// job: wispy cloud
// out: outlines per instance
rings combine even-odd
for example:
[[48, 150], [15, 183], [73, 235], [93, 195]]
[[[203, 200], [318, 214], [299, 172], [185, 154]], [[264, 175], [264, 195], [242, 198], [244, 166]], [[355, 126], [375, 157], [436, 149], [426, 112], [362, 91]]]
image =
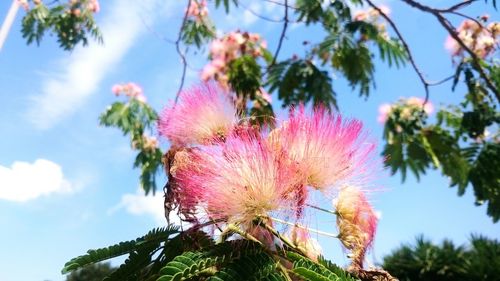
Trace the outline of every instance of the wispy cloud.
[[[135, 215], [143, 215], [150, 216], [155, 222], [158, 226], [162, 226], [166, 225], [165, 215], [163, 206], [164, 200], [163, 196], [157, 194], [156, 196], [150, 196], [152, 195], [145, 196], [143, 190], [139, 190], [134, 194], [129, 193], [123, 195], [119, 204], [109, 209], [108, 214], [113, 214], [119, 210], [124, 209], [130, 214]], [[180, 220], [175, 215], [171, 215], [170, 218], [172, 223], [176, 224], [180, 224]]]
[[104, 45], [92, 44], [87, 47], [78, 48], [71, 56], [71, 58], [62, 62], [60, 69], [56, 70], [58, 74], [45, 79], [42, 83], [41, 93], [32, 97], [34, 103], [28, 110], [28, 118], [33, 124], [42, 129], [50, 128], [63, 118], [73, 113], [85, 102], [87, 98], [98, 90], [99, 84], [103, 79], [122, 59], [130, 48], [134, 45], [141, 33], [145, 31], [143, 19], [153, 20], [158, 13], [155, 8], [162, 0], [147, 0], [143, 1], [127, 0], [116, 1], [110, 2], [111, 7], [110, 11], [104, 18], [100, 26], [105, 41]]
[[74, 186], [64, 177], [61, 167], [57, 164], [48, 160], [42, 159], [38, 159], [33, 163], [23, 162], [17, 161], [13, 163], [11, 167], [0, 166], [0, 199], [19, 202], [25, 202], [51, 193], [64, 192], [68, 192], [74, 190]]

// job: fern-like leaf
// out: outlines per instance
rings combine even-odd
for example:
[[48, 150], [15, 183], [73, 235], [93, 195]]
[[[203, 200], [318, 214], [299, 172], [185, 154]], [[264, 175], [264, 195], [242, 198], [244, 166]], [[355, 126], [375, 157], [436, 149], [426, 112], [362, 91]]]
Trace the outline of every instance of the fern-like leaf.
[[65, 264], [62, 270], [63, 274], [67, 273], [87, 265], [95, 263], [116, 257], [136, 251], [142, 248], [151, 247], [169, 239], [170, 236], [178, 233], [178, 227], [174, 226], [166, 226], [168, 227], [154, 229], [144, 236], [134, 240], [123, 242], [107, 247], [94, 250], [90, 250], [84, 255], [72, 259]]
[[330, 262], [325, 260], [321, 257], [317, 263], [311, 260], [293, 252], [287, 252], [287, 256], [289, 260], [293, 262], [293, 268], [291, 271], [296, 275], [305, 280], [314, 281], [353, 281], [357, 280], [344, 271], [339, 267]]

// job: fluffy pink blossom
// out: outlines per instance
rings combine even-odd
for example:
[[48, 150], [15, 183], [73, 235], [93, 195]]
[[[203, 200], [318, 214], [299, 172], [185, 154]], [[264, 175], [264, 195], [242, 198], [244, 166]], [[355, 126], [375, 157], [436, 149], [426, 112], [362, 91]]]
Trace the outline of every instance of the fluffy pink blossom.
[[187, 16], [190, 17], [194, 18], [198, 21], [200, 21], [205, 17], [208, 15], [208, 11], [207, 4], [206, 0], [200, 0], [202, 1], [196, 0], [194, 0], [190, 2], [189, 8], [187, 11]]
[[379, 113], [377, 120], [378, 122], [383, 124], [384, 123], [387, 121], [388, 117], [388, 116], [391, 112], [393, 107], [389, 104], [385, 103], [381, 105], [380, 105], [378, 109]]
[[321, 247], [316, 239], [311, 238], [309, 233], [306, 229], [297, 227], [293, 227], [291, 234], [291, 239], [294, 244], [299, 247], [303, 249], [309, 258], [315, 261], [317, 261], [318, 256], [320, 256], [322, 251]]
[[331, 113], [320, 107], [315, 109], [312, 114], [305, 113], [305, 108], [302, 106], [292, 111], [290, 120], [283, 122], [282, 127], [275, 130], [269, 135], [269, 141], [277, 151], [284, 151], [292, 161], [298, 163], [301, 175], [305, 184], [321, 190], [337, 186], [356, 177], [364, 177], [366, 170], [367, 158], [374, 149], [374, 144], [365, 142], [365, 136], [362, 132], [362, 123], [357, 120], [342, 120], [342, 116]]
[[378, 221], [376, 214], [365, 195], [359, 188], [348, 186], [341, 189], [335, 207], [338, 214], [337, 219], [337, 226], [339, 230], [339, 237], [344, 247], [352, 252], [354, 262], [361, 266], [367, 249], [372, 246]]
[[[472, 20], [467, 19], [462, 22], [456, 30], [456, 34], [464, 44], [464, 45], [478, 56], [484, 59], [494, 53], [499, 42], [500, 30], [500, 23], [496, 22], [492, 22], [485, 27]], [[463, 57], [466, 53], [460, 44], [455, 39], [448, 35], [445, 42], [445, 48], [450, 52], [453, 57]], [[489, 16], [485, 15], [481, 17], [481, 19], [485, 25], [488, 20]]]
[[[386, 30], [385, 23], [383, 19], [378, 10], [377, 10], [373, 8], [368, 8], [370, 9], [363, 10], [359, 10], [354, 13], [353, 18], [354, 21], [363, 21], [368, 22], [376, 26], [380, 33], [385, 37], [389, 37]], [[389, 7], [382, 5], [378, 7], [385, 15], [389, 15], [391, 11]], [[366, 38], [362, 38], [365, 39], [366, 41]]]
[[100, 5], [98, 0], [92, 0], [88, 1], [88, 9], [94, 13], [98, 13], [100, 10]]
[[144, 103], [148, 102], [143, 92], [142, 88], [138, 85], [132, 82], [128, 82], [130, 83], [121, 84], [117, 84], [113, 85], [112, 90], [112, 91], [116, 96], [123, 95], [136, 100], [140, 102]]
[[182, 146], [194, 144], [206, 144], [219, 138], [227, 136], [237, 122], [236, 111], [233, 104], [222, 90], [215, 85], [205, 84], [181, 92], [178, 103], [170, 105], [164, 109], [160, 117], [159, 124], [159, 133], [170, 140], [173, 144]]
[[187, 169], [177, 171], [175, 177], [181, 187], [182, 197], [190, 201], [188, 205], [194, 200], [198, 201], [198, 205], [204, 207], [208, 216], [213, 219], [226, 219], [230, 222], [241, 223], [248, 226], [257, 216], [265, 216], [272, 212], [289, 211], [293, 206], [285, 195], [296, 182], [296, 176], [295, 169], [284, 159], [283, 155], [276, 154], [259, 134], [248, 130], [243, 130], [229, 136], [225, 142], [220, 142], [216, 145], [199, 147], [193, 150], [190, 157], [191, 161]]
[[227, 81], [228, 81], [227, 72], [229, 63], [234, 60], [243, 55], [250, 55], [255, 58], [263, 56], [263, 49], [267, 48], [267, 43], [263, 40], [259, 34], [236, 31], [227, 34], [220, 38], [216, 38], [211, 42], [210, 51], [210, 57], [211, 61], [204, 68], [201, 74], [202, 80], [207, 81], [211, 79], [215, 80], [224, 88], [228, 88]]
[[[413, 107], [421, 108], [425, 101], [421, 98], [415, 97], [411, 97], [406, 100], [406, 104], [410, 106], [415, 106]], [[427, 114], [431, 114], [434, 110], [434, 108], [431, 102], [428, 101], [424, 106], [424, 110]]]
[[29, 11], [30, 7], [29, 8], [29, 4], [27, 0], [17, 0], [18, 5], [20, 5], [25, 11]]

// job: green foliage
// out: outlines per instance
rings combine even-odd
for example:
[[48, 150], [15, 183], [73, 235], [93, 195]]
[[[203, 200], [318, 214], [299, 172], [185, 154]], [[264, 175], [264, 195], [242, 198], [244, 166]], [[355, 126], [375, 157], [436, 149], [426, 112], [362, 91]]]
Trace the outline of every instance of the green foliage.
[[229, 83], [234, 91], [239, 95], [252, 98], [252, 100], [255, 99], [255, 93], [260, 90], [261, 84], [261, 69], [257, 62], [255, 58], [249, 55], [244, 55], [234, 60], [229, 64], [229, 68], [228, 73]]
[[310, 60], [287, 60], [271, 67], [268, 75], [267, 84], [271, 92], [277, 90], [279, 99], [283, 102], [283, 107], [285, 107], [311, 102], [316, 105], [323, 105], [329, 108], [337, 108], [336, 98], [332, 86], [332, 80], [328, 73], [319, 69]]
[[227, 14], [228, 12], [229, 14], [231, 2], [236, 8], [238, 5], [238, 0], [215, 0], [215, 4], [217, 8], [220, 7], [220, 6], [222, 3]]
[[107, 276], [111, 274], [116, 268], [111, 267], [109, 263], [96, 263], [98, 264], [93, 264], [72, 272], [66, 276], [66, 281], [101, 281]]
[[472, 236], [470, 246], [455, 246], [452, 242], [447, 240], [443, 241], [441, 245], [435, 245], [422, 237], [418, 237], [415, 246], [404, 245], [395, 250], [389, 255], [384, 258], [384, 268], [403, 281], [436, 280], [442, 281], [451, 280], [457, 281], [464, 280], [497, 280], [500, 273], [500, 243], [496, 240], [492, 240], [479, 236]]
[[305, 280], [314, 281], [353, 281], [358, 280], [351, 276], [346, 272], [337, 266], [321, 257], [317, 263], [311, 260], [293, 252], [288, 252], [287, 255], [288, 258], [293, 264], [292, 272], [297, 276]]
[[[61, 48], [65, 50], [72, 50], [79, 44], [87, 45], [89, 40], [89, 36], [102, 43], [102, 36], [95, 22], [91, 10], [78, 7], [73, 7], [68, 4], [58, 5], [51, 8], [41, 3], [34, 6], [24, 17], [22, 23], [22, 36], [26, 39], [28, 44], [35, 42], [39, 45], [45, 33], [50, 32], [56, 35]], [[74, 12], [78, 9], [79, 13]]]
[[315, 262], [299, 254], [281, 249], [271, 250], [259, 243], [243, 239], [224, 241], [217, 244], [208, 236], [194, 228], [181, 232], [175, 227], [168, 227], [164, 229], [157, 229], [140, 238], [98, 250], [91, 250], [85, 255], [73, 259], [64, 265], [63, 274], [100, 261], [129, 253], [127, 260], [116, 270], [103, 279], [107, 281], [118, 280], [156, 280], [160, 281], [201, 280], [224, 281], [259, 280], [281, 281], [290, 280], [290, 273], [295, 276], [294, 280], [339, 280], [352, 281], [357, 280], [339, 267], [321, 257]]
[[89, 250], [86, 255], [79, 256], [67, 262], [62, 270], [63, 274], [70, 272], [88, 265], [92, 264], [127, 254], [133, 253], [145, 248], [148, 249], [156, 249], [162, 241], [163, 242], [168, 241], [173, 234], [179, 234], [178, 227], [172, 226], [168, 226], [168, 227], [153, 229], [144, 236], [137, 239], [119, 243], [111, 246], [94, 250]]
[[203, 20], [194, 20], [190, 19], [186, 20], [182, 33], [181, 38], [184, 43], [190, 45], [194, 44], [197, 48], [201, 48], [204, 44], [208, 42], [215, 37], [215, 30], [213, 24], [209, 20], [204, 18]]
[[131, 141], [133, 148], [139, 151], [136, 157], [134, 164], [134, 168], [140, 168], [141, 172], [140, 179], [141, 186], [146, 193], [153, 192], [153, 195], [157, 189], [156, 178], [156, 174], [161, 171], [163, 153], [159, 148], [148, 145], [148, 140], [145, 136], [146, 131], [153, 129], [156, 124], [158, 117], [157, 113], [148, 105], [135, 99], [131, 99], [127, 102], [114, 102], [100, 117], [100, 124], [109, 127], [115, 127], [121, 130], [124, 135], [130, 135]]
[[[433, 125], [427, 125], [427, 115], [418, 111], [412, 111], [411, 116], [403, 116], [404, 108], [393, 108], [385, 125], [384, 138], [387, 142], [383, 152], [386, 157], [386, 165], [391, 168], [393, 174], [400, 170], [404, 182], [406, 176], [406, 171], [408, 167], [418, 179], [429, 167], [439, 169], [442, 173], [450, 178], [450, 186], [458, 186], [458, 194], [463, 195], [468, 185], [473, 187], [477, 205], [487, 204], [487, 213], [496, 223], [500, 218], [500, 173], [498, 160], [500, 156], [498, 128], [500, 121], [500, 113], [497, 108], [498, 102], [493, 94], [487, 88], [484, 81], [470, 61], [464, 60], [457, 67], [452, 86], [453, 91], [462, 77], [467, 87], [467, 93], [463, 102], [458, 106], [451, 106], [441, 109], [437, 114], [437, 122]], [[493, 63], [487, 68], [494, 74], [500, 73], [497, 63]], [[492, 76], [493, 84], [500, 85], [499, 78]], [[488, 136], [490, 130], [494, 131], [492, 135]]]

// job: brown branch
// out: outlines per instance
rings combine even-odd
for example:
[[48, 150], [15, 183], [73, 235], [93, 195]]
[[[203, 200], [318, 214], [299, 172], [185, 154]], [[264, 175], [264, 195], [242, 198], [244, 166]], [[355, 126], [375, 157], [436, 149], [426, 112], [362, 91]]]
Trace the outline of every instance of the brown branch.
[[413, 68], [417, 74], [420, 80], [424, 87], [425, 92], [425, 96], [424, 105], [428, 102], [429, 96], [429, 84], [424, 77], [421, 71], [418, 67], [414, 59], [410, 49], [406, 41], [396, 25], [392, 19], [370, 0], [366, 0], [369, 6], [370, 6], [378, 12], [389, 24], [395, 32], [402, 44], [407, 54], [409, 60]]
[[478, 0], [468, 0], [454, 5], [446, 9], [435, 9], [438, 11], [444, 13], [454, 12], [455, 11], [463, 8], [477, 1]]
[[256, 12], [246, 5], [241, 2], [237, 3], [253, 15], [263, 20], [276, 23], [280, 23], [284, 21], [284, 19], [273, 19], [262, 15]]
[[[427, 12], [435, 16], [438, 21], [447, 31], [450, 35], [469, 55], [472, 59], [472, 64], [475, 69], [481, 77], [485, 82], [488, 89], [495, 94], [496, 98], [500, 101], [500, 93], [486, 73], [484, 69], [480, 64], [481, 60], [463, 41], [458, 35], [457, 31], [454, 27], [441, 13], [447, 13], [449, 9], [443, 10], [435, 9], [412, 0], [404, 0], [402, 1], [413, 7], [422, 11]], [[475, 1], [464, 1], [463, 3], [470, 4]], [[458, 7], [463, 7], [463, 5]]]
[[278, 45], [276, 50], [271, 64], [269, 65], [271, 66], [275, 65], [276, 61], [282, 46], [286, 33], [288, 26], [288, 0], [285, 0], [284, 2], [284, 6], [285, 12], [283, 20], [284, 20], [283, 27], [279, 40]]
[[186, 9], [181, 26], [179, 30], [177, 39], [175, 42], [176, 50], [181, 59], [183, 68], [182, 70], [182, 74], [180, 83], [179, 88], [176, 94], [174, 102], [176, 104], [184, 85], [187, 67], [187, 62], [185, 54], [181, 51], [180, 46], [181, 41], [184, 28], [186, 24], [188, 17], [188, 12], [191, 6], [192, 2], [192, 0], [188, 0], [187, 8]]

